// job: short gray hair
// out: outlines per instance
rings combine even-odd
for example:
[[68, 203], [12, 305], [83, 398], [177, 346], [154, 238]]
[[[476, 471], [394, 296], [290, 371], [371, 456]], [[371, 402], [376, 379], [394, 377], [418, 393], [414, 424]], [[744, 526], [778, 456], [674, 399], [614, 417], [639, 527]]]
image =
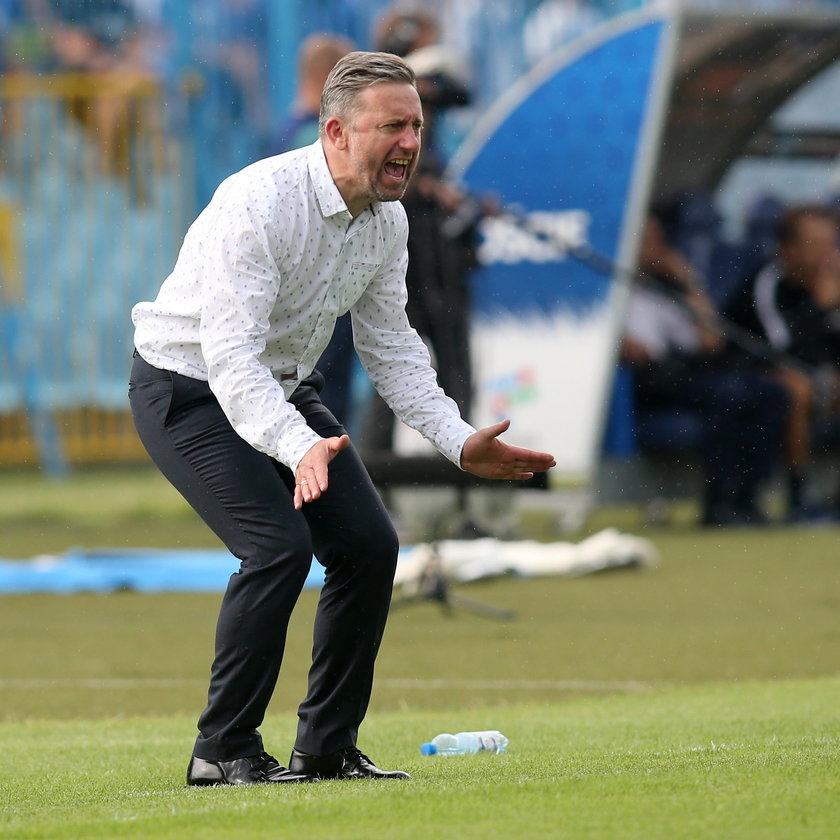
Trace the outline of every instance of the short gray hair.
[[360, 92], [374, 84], [388, 82], [415, 85], [416, 79], [414, 71], [399, 57], [391, 53], [355, 51], [347, 54], [337, 62], [326, 80], [321, 97], [319, 121], [319, 132], [323, 137], [326, 121], [332, 117], [348, 118], [358, 109], [357, 100]]

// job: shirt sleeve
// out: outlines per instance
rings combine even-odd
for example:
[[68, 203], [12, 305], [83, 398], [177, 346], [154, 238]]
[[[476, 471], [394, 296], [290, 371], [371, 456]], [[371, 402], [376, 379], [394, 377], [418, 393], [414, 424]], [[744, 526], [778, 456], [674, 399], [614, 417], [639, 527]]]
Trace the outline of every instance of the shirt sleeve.
[[400, 420], [423, 435], [446, 457], [459, 467], [462, 446], [475, 429], [461, 418], [456, 403], [439, 387], [427, 348], [415, 330], [410, 326], [405, 310], [407, 299], [405, 276], [407, 265], [407, 226], [402, 226], [394, 247], [383, 265], [351, 311], [355, 346], [360, 359], [378, 392]]
[[306, 451], [321, 438], [306, 423], [302, 415], [287, 400], [280, 384], [261, 359], [265, 350], [270, 316], [282, 287], [282, 279], [266, 233], [267, 219], [260, 218], [241, 201], [234, 201], [212, 230], [203, 253], [201, 309], [199, 334], [210, 386], [235, 431], [254, 448], [285, 464], [294, 472]]

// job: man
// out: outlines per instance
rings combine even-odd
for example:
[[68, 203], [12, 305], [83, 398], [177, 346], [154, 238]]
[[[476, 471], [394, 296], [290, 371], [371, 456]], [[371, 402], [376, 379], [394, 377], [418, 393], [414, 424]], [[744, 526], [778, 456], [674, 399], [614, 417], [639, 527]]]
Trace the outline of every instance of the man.
[[[800, 364], [780, 362], [771, 365], [773, 374], [788, 392], [790, 404], [785, 435], [785, 456], [787, 471], [789, 518], [801, 521], [822, 514], [807, 497], [806, 478], [811, 459], [812, 431], [816, 406], [821, 397], [826, 406], [836, 405], [840, 375], [840, 246], [837, 217], [830, 208], [818, 204], [790, 207], [782, 216], [777, 231], [777, 258], [768, 263], [734, 295], [726, 313], [728, 318], [767, 342], [771, 348]], [[817, 394], [816, 383], [822, 384], [823, 394]], [[818, 374], [810, 377], [809, 370]]]
[[[427, 351], [404, 316], [407, 222], [399, 203], [419, 156], [422, 113], [412, 70], [394, 55], [353, 52], [337, 63], [321, 96], [320, 140], [309, 147], [255, 163], [225, 181], [188, 232], [177, 262], [155, 301], [137, 304], [133, 312], [137, 348], [130, 391], [136, 427], [154, 461], [242, 563], [230, 581], [221, 606], [209, 694], [187, 775], [188, 785], [310, 781], [325, 778], [407, 778], [405, 772], [381, 770], [356, 748], [356, 738], [371, 695], [374, 663], [386, 621], [397, 554], [397, 535], [345, 431], [318, 399], [323, 378], [314, 368], [339, 314], [351, 311], [356, 349], [372, 381], [394, 411], [463, 469], [488, 478], [523, 479], [554, 465], [552, 456], [510, 446], [499, 441], [507, 422], [475, 432], [437, 385]], [[313, 660], [288, 770], [265, 752], [258, 731], [279, 672], [288, 620], [307, 574], [313, 551], [326, 572], [315, 621]]]

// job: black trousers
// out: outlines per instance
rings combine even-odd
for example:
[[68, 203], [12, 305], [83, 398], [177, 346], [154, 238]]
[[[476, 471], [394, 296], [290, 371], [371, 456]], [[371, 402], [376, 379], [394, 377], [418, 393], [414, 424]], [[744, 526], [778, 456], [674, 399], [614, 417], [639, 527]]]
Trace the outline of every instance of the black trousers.
[[[313, 655], [306, 697], [300, 705], [296, 749], [322, 756], [354, 744], [370, 698], [375, 661], [387, 618], [398, 549], [397, 537], [385, 509], [356, 451], [351, 447], [340, 452], [329, 466], [329, 490], [298, 512], [293, 507], [294, 476], [288, 468], [247, 444], [232, 428], [207, 383], [153, 367], [136, 354], [128, 390], [136, 428], [153, 461], [242, 564], [231, 577], [220, 608], [207, 706], [199, 720], [195, 756], [211, 760], [228, 760], [260, 753], [263, 748], [259, 730], [279, 673], [290, 615], [301, 591], [314, 554], [326, 570], [315, 621]], [[317, 371], [297, 388], [290, 400], [321, 437], [345, 432], [319, 399], [323, 378]]]

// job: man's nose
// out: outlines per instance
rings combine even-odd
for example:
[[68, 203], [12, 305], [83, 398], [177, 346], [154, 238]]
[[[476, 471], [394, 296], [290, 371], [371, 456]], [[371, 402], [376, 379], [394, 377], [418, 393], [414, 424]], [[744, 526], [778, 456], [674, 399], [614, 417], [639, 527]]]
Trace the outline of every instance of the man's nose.
[[402, 133], [400, 140], [400, 144], [401, 148], [407, 151], [414, 151], [419, 150], [421, 143], [420, 133], [419, 130], [412, 127], [407, 127]]

